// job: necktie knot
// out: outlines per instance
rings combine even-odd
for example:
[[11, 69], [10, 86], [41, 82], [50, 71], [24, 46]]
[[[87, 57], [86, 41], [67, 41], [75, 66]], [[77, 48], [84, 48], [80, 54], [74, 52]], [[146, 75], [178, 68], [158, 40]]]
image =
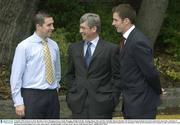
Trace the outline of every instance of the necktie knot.
[[43, 45], [47, 43], [45, 40], [42, 40], [41, 42]]
[[92, 43], [88, 41], [87, 43], [87, 47], [90, 47]]
[[120, 48], [122, 49], [124, 46], [126, 38], [122, 36], [120, 40]]

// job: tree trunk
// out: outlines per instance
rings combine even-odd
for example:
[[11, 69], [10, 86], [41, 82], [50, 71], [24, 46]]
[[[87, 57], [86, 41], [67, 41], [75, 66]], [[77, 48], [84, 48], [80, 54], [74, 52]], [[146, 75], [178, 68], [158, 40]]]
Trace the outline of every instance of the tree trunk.
[[165, 16], [165, 12], [168, 6], [168, 4], [169, 0], [143, 0], [139, 12], [137, 20], [137, 27], [141, 29], [151, 40], [151, 44], [152, 48], [155, 42], [159, 32]]
[[37, 7], [39, 0], [0, 0], [0, 43], [0, 65], [4, 64], [7, 65], [11, 64], [14, 53], [15, 48], [18, 43], [31, 34], [32, 20], [34, 18], [32, 18], [37, 8]]
[[123, 4], [124, 3], [127, 3], [131, 5], [136, 11], [138, 14], [142, 1], [143, 0], [124, 0]]

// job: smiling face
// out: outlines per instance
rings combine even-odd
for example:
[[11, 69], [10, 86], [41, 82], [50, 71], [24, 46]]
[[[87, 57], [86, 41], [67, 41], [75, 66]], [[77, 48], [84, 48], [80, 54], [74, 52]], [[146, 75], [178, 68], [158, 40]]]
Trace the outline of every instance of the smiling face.
[[44, 39], [47, 37], [50, 37], [54, 29], [54, 25], [53, 27], [54, 21], [52, 17], [45, 17], [44, 19], [44, 23], [42, 25], [38, 24], [36, 24], [36, 30], [39, 35]]
[[80, 30], [79, 31], [81, 35], [83, 40], [87, 41], [91, 41], [93, 39], [97, 36], [97, 32], [96, 31], [97, 29], [94, 25], [91, 29], [88, 25], [88, 22], [86, 21], [80, 24]]
[[113, 20], [112, 24], [116, 29], [118, 33], [124, 33], [126, 29], [126, 24], [127, 24], [125, 19], [121, 19], [118, 14], [119, 13], [114, 12], [113, 15]]

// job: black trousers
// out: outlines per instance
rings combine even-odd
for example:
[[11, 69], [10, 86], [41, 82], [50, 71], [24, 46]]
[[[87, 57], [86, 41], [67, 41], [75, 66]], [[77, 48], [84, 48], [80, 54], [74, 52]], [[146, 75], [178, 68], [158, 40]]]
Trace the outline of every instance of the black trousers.
[[156, 119], [157, 109], [154, 109], [150, 111], [140, 115], [129, 116], [124, 113], [123, 114], [124, 119]]
[[58, 98], [58, 94], [56, 90], [57, 89], [51, 90], [47, 89], [49, 90], [30, 89], [24, 89], [24, 88], [20, 91], [22, 91], [22, 96], [24, 100], [25, 110], [25, 119], [59, 119], [60, 115], [59, 110], [60, 112], [60, 107]]
[[72, 118], [75, 119], [112, 119], [112, 112], [108, 113], [97, 114], [94, 110], [93, 112], [90, 107], [88, 98], [87, 97], [85, 104], [85, 105], [81, 113], [72, 113]]

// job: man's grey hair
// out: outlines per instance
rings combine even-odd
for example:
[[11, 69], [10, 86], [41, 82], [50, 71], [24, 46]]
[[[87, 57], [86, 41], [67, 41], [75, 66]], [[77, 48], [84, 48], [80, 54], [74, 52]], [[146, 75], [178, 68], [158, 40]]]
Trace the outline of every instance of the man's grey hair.
[[98, 14], [92, 13], [87, 13], [83, 15], [80, 19], [80, 24], [85, 22], [86, 20], [89, 27], [90, 28], [91, 28], [95, 26], [97, 28], [97, 32], [100, 33], [101, 29], [101, 25], [100, 16]]

